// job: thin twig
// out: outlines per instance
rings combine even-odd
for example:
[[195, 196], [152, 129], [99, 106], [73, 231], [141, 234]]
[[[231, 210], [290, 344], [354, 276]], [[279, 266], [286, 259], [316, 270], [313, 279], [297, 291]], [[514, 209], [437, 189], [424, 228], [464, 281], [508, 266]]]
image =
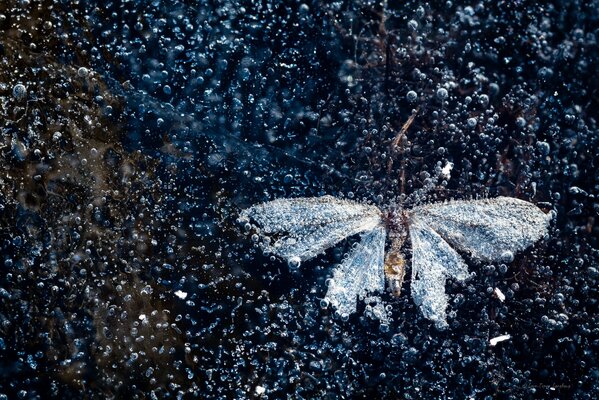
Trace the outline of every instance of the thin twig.
[[407, 131], [412, 124], [415, 118], [419, 111], [419, 107], [418, 107], [403, 125], [399, 132], [396, 136], [391, 144], [391, 149], [394, 150], [398, 147], [398, 145], [403, 137], [404, 137]]

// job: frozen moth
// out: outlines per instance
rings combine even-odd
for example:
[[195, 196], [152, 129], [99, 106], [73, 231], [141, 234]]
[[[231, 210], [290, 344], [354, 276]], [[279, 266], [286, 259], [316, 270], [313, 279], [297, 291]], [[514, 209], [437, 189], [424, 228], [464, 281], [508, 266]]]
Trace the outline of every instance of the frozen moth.
[[[253, 206], [243, 211], [240, 217], [246, 224], [254, 222], [264, 249], [296, 265], [315, 256], [349, 236], [360, 234], [360, 239], [336, 268], [329, 283], [326, 298], [342, 316], [356, 311], [358, 297], [375, 306], [370, 308], [379, 319], [386, 320], [386, 313], [382, 303], [374, 294], [384, 289], [386, 279], [392, 293], [399, 296], [405, 272], [405, 261], [401, 251], [405, 239], [409, 236], [412, 248], [412, 268], [411, 291], [413, 299], [424, 315], [439, 327], [446, 326], [447, 295], [444, 290], [448, 276], [462, 282], [470, 275], [465, 262], [455, 249], [469, 253], [473, 258], [489, 262], [511, 260], [514, 253], [525, 249], [546, 235], [551, 217], [531, 203], [513, 198], [501, 197], [485, 200], [455, 201], [431, 204], [384, 214], [377, 206], [326, 196], [314, 198], [280, 199]], [[385, 255], [385, 245], [388, 236], [390, 240], [390, 247]]]

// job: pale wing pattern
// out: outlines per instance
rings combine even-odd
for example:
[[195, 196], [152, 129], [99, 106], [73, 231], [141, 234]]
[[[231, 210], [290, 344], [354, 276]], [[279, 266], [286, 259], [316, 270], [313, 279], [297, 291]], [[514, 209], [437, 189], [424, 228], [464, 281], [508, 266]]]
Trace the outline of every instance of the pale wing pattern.
[[336, 199], [330, 195], [317, 198], [306, 198], [280, 199], [253, 206], [243, 211], [240, 216], [242, 219], [255, 221], [262, 229], [261, 235], [266, 239], [263, 243], [265, 249], [285, 259], [296, 257], [303, 261], [312, 258], [347, 237], [373, 229], [381, 224], [381, 213], [376, 206], [362, 204], [346, 200]]
[[342, 315], [356, 312], [358, 297], [365, 299], [369, 293], [384, 290], [384, 254], [386, 234], [384, 227], [380, 226], [370, 231], [362, 233], [360, 242], [356, 243], [343, 262], [334, 269], [333, 276], [329, 282], [326, 298], [338, 311]]
[[473, 257], [487, 261], [497, 261], [502, 259], [506, 253], [524, 250], [546, 235], [551, 216], [546, 214], [532, 203], [513, 198], [503, 197], [485, 200], [457, 201], [427, 205], [411, 209], [411, 216], [434, 230], [444, 239], [459, 250], [470, 252]]
[[428, 226], [417, 218], [413, 216], [410, 227], [410, 238], [412, 245], [412, 273], [411, 290], [414, 301], [420, 308], [424, 316], [434, 322], [439, 327], [447, 326], [446, 319], [447, 296], [445, 292], [445, 285], [448, 275], [462, 281], [468, 277], [467, 267], [461, 256], [438, 234]]

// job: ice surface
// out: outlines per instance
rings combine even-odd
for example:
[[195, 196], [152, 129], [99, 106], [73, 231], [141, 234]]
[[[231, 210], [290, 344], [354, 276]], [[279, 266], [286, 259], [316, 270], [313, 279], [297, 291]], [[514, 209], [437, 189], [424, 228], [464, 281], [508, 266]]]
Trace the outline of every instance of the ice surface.
[[[380, 226], [370, 231], [362, 233], [360, 242], [355, 245], [340, 265], [335, 268], [332, 279], [330, 281], [326, 297], [341, 315], [347, 315], [356, 311], [358, 297], [365, 299], [371, 293], [384, 290], [384, 256], [386, 233], [384, 227]], [[381, 319], [383, 312], [373, 313]], [[374, 310], [381, 310], [376, 306]], [[369, 299], [377, 302], [374, 298]]]
[[506, 256], [525, 249], [547, 234], [547, 230], [551, 217], [533, 204], [519, 199], [504, 197], [499, 197], [493, 199], [465, 201], [454, 201], [446, 203], [431, 204], [415, 208], [411, 210], [412, 219], [416, 219], [421, 223], [429, 226], [448, 242], [460, 250], [469, 252], [475, 258], [486, 261], [500, 261]]
[[263, 241], [265, 249], [287, 260], [297, 257], [302, 261], [312, 258], [347, 237], [373, 229], [381, 223], [381, 214], [377, 207], [346, 200], [337, 199], [331, 196], [325, 196], [316, 198], [277, 199], [269, 202], [250, 207], [241, 213], [241, 219], [254, 220], [262, 229], [261, 233], [267, 240]]

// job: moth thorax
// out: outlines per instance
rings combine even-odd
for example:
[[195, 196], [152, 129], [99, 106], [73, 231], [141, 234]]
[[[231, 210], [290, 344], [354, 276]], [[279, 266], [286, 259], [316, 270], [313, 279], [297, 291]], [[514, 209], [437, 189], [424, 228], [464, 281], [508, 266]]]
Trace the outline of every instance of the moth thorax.
[[[396, 209], [388, 211], [384, 215], [383, 220], [389, 236], [393, 242], [399, 241], [396, 247], [401, 247], [401, 245], [407, 236], [408, 233], [407, 228], [408, 217], [407, 212], [402, 209]], [[392, 243], [395, 245], [397, 243]]]

